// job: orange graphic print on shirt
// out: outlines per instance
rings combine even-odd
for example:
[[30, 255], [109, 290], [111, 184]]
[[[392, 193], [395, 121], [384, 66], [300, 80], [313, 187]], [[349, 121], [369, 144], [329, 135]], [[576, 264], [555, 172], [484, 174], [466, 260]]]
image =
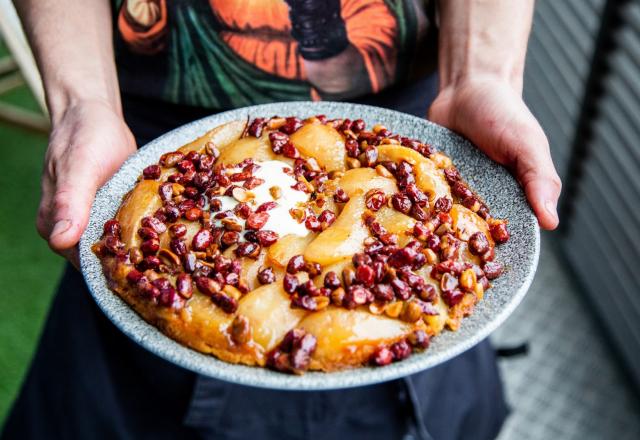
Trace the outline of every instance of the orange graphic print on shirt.
[[[403, 70], [398, 64], [408, 62], [399, 58], [415, 45], [423, 30], [426, 18], [415, 0], [332, 0], [326, 1], [298, 0], [201, 0], [183, 1], [157, 0], [124, 0], [119, 5], [117, 27], [119, 35], [132, 55], [166, 58], [168, 68], [166, 90], [168, 99], [196, 105], [216, 106], [216, 102], [207, 102], [206, 96], [214, 96], [225, 108], [275, 100], [341, 98], [379, 91], [399, 80]], [[181, 88], [202, 86], [206, 83], [210, 86], [200, 94], [190, 94]], [[254, 99], [244, 85], [256, 91]]]

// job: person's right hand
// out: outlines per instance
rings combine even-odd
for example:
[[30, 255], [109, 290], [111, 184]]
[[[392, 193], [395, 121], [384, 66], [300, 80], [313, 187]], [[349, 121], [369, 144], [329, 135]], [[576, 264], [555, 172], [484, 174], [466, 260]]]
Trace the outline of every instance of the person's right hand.
[[59, 118], [52, 120], [52, 130], [42, 175], [42, 194], [37, 217], [37, 230], [53, 250], [66, 258], [78, 268], [77, 244], [88, 222], [90, 208], [98, 188], [105, 183], [136, 148], [133, 136], [119, 113], [102, 101], [86, 101], [70, 106]]

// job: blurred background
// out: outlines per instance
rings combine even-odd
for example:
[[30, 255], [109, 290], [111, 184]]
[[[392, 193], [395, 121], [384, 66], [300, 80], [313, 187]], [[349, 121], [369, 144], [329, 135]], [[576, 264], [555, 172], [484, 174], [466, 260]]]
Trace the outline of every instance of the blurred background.
[[[524, 96], [549, 137], [556, 166], [564, 183], [560, 231], [544, 234], [539, 270], [529, 294], [513, 316], [492, 337], [495, 344], [517, 354], [500, 360], [512, 413], [499, 439], [640, 439], [640, 270], [635, 269], [640, 259], [640, 47], [640, 1], [608, 0], [538, 0], [527, 62]], [[0, 154], [5, 165], [0, 176], [0, 338], [0, 426], [5, 418], [30, 361], [63, 264], [36, 234], [34, 222], [39, 196], [39, 175], [46, 146], [48, 123], [43, 111], [42, 93], [38, 78], [9, 1], [0, 0]]]

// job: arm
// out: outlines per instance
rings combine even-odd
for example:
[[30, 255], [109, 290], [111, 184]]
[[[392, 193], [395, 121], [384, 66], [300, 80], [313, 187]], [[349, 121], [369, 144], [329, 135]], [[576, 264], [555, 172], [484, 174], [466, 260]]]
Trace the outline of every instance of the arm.
[[551, 159], [548, 142], [542, 129], [522, 100], [522, 87], [525, 56], [533, 12], [534, 0], [440, 0], [440, 18], [439, 64], [440, 86], [439, 94], [429, 111], [429, 118], [462, 134], [472, 141], [492, 159], [508, 167], [514, 172], [543, 228], [554, 229], [558, 223], [556, 207], [561, 188], [561, 183]]
[[23, 23], [42, 76], [52, 124], [52, 130], [42, 173], [42, 192], [37, 221], [38, 233], [48, 241], [52, 249], [68, 258], [77, 265], [76, 245], [88, 222], [89, 210], [97, 189], [108, 179], [135, 148], [135, 142], [123, 120], [112, 45], [111, 14], [109, 0], [88, 0], [81, 2], [69, 0], [15, 0], [15, 4]]

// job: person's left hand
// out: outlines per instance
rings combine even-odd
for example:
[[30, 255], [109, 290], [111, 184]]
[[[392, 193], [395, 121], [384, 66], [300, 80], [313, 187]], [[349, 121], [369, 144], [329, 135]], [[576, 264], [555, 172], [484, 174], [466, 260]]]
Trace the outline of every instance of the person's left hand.
[[465, 136], [492, 159], [508, 167], [514, 174], [522, 186], [542, 228], [547, 229], [554, 229], [558, 226], [557, 204], [561, 189], [561, 183], [551, 159], [548, 141], [540, 125], [524, 103], [517, 87], [512, 87], [507, 81], [491, 78], [482, 78], [463, 82], [443, 89], [431, 106], [428, 116], [431, 121], [447, 127]]

